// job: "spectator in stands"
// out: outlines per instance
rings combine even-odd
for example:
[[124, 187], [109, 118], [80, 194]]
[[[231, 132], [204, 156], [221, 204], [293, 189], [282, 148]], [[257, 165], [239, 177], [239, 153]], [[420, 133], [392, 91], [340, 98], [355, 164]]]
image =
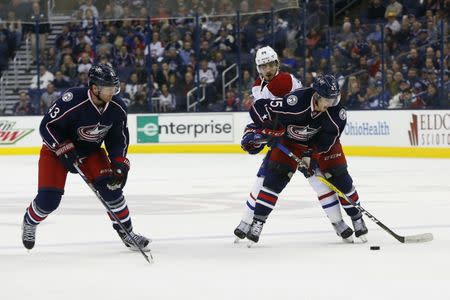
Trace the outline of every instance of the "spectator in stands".
[[13, 114], [17, 116], [34, 115], [34, 111], [30, 102], [28, 96], [26, 92], [23, 91], [19, 93], [19, 100], [13, 107]]
[[249, 70], [245, 69], [243, 71], [241, 83], [241, 88], [243, 92], [250, 92], [253, 86], [254, 81]]
[[367, 17], [370, 21], [374, 22], [372, 21], [382, 20], [384, 17], [386, 9], [383, 5], [380, 0], [371, 0], [368, 7], [367, 12]]
[[83, 72], [78, 74], [78, 78], [76, 82], [76, 86], [79, 87], [88, 87], [89, 85], [89, 81], [88, 74], [87, 72]]
[[100, 42], [96, 47], [96, 52], [100, 55], [107, 55], [109, 58], [113, 53], [113, 46], [108, 40], [105, 34], [100, 37]]
[[185, 41], [183, 45], [183, 47], [179, 52], [179, 54], [181, 58], [184, 65], [187, 65], [189, 62], [189, 58], [191, 54], [195, 54], [195, 52], [192, 48], [192, 43], [189, 41]]
[[120, 91], [118, 95], [118, 97], [122, 98], [122, 99], [127, 106], [130, 106], [131, 102], [131, 97], [129, 93], [127, 92], [126, 91], [126, 82], [122, 81], [120, 83]]
[[169, 89], [167, 84], [163, 84], [160, 89], [161, 91], [159, 97], [158, 96], [159, 102], [159, 108], [160, 112], [170, 112], [175, 110], [176, 104], [176, 100], [174, 95], [169, 92]]
[[121, 45], [119, 53], [115, 56], [115, 63], [118, 68], [122, 68], [131, 67], [134, 65], [134, 59], [133, 55], [129, 53], [126, 46], [125, 45]]
[[87, 73], [92, 66], [92, 61], [88, 54], [89, 53], [83, 52], [81, 55], [79, 61], [78, 59], [78, 63], [77, 72], [80, 73], [86, 72]]
[[215, 48], [216, 49], [221, 51], [226, 54], [236, 50], [235, 44], [235, 40], [234, 37], [230, 34], [228, 32], [226, 28], [222, 27], [219, 32], [219, 36], [215, 39], [213, 44]]
[[0, 32], [0, 73], [1, 75], [2, 71], [6, 69], [8, 65], [9, 55], [9, 50], [10, 52], [9, 46], [6, 40], [6, 35], [2, 32]]
[[49, 83], [46, 90], [42, 95], [40, 99], [40, 113], [38, 114], [44, 114], [48, 109], [58, 98], [60, 94], [60, 93], [55, 91], [55, 86], [51, 83]]
[[175, 47], [171, 46], [168, 50], [165, 51], [164, 60], [163, 58], [163, 63], [166, 63], [169, 67], [170, 72], [178, 73], [183, 71], [183, 67], [184, 65], [182, 60], [178, 53], [178, 51]]
[[62, 90], [68, 89], [71, 85], [69, 81], [64, 77], [62, 72], [61, 71], [57, 71], [55, 74], [55, 77], [53, 81], [52, 82], [54, 86], [56, 89], [61, 91]]
[[71, 55], [67, 54], [63, 56], [63, 62], [60, 68], [60, 69], [63, 74], [67, 78], [71, 81], [76, 79], [77, 77], [77, 66], [74, 62]]
[[234, 89], [231, 88], [226, 91], [224, 106], [224, 111], [238, 111], [239, 109], [239, 98], [238, 98]]
[[[151, 56], [153, 60], [154, 59], [157, 60], [161, 58], [161, 60], [164, 53], [164, 48], [162, 43], [160, 40], [160, 36], [158, 32], [153, 32], [152, 37], [152, 41], [150, 45]], [[147, 46], [144, 51], [145, 55], [148, 55], [148, 46]]]
[[[45, 49], [45, 43], [47, 39], [48, 34], [50, 31], [50, 29], [47, 16], [45, 14], [41, 9], [39, 2], [32, 2], [32, 11], [31, 15], [28, 20], [33, 24], [37, 21], [39, 22], [38, 34], [39, 48], [39, 55], [43, 54]], [[35, 25], [31, 25], [27, 28], [31, 39], [31, 49], [33, 60], [37, 61], [36, 60], [37, 56], [36, 50], [37, 42], [36, 43]]]
[[98, 18], [99, 16], [99, 14], [98, 10], [94, 4], [93, 6], [93, 0], [85, 0], [85, 4], [84, 4], [80, 6], [80, 10], [81, 10], [83, 14], [82, 17], [85, 18], [86, 18], [86, 14], [87, 10], [90, 10], [95, 18]]
[[71, 49], [74, 45], [74, 39], [71, 32], [70, 33], [70, 29], [69, 25], [64, 25], [62, 28], [62, 32], [57, 36], [55, 44], [58, 49], [61, 50], [65, 47], [70, 47]]
[[44, 65], [40, 65], [39, 70], [39, 76], [40, 74], [39, 82], [39, 86], [38, 83], [38, 77], [37, 75], [33, 76], [32, 80], [31, 81], [30, 88], [35, 89], [40, 88], [38, 89], [42, 89], [46, 87], [50, 83], [54, 80], [54, 75], [50, 72], [48, 71]]
[[432, 84], [429, 84], [426, 91], [423, 96], [422, 98], [424, 102], [425, 102], [427, 107], [431, 107], [431, 108], [440, 106], [439, 105], [438, 96], [438, 91], [436, 85]]
[[403, 9], [402, 4], [401, 4], [395, 0], [389, 0], [389, 3], [386, 8], [385, 15], [385, 16], [383, 17], [388, 18], [388, 14], [392, 12], [393, 14], [394, 12], [396, 17], [397, 17], [401, 16], [402, 10]]
[[364, 105], [365, 98], [360, 88], [360, 84], [357, 78], [353, 76], [349, 77], [347, 92], [348, 91], [346, 103], [345, 102], [346, 107], [356, 109], [360, 109], [364, 108], [365, 103]]
[[130, 106], [128, 108], [128, 113], [144, 113], [149, 111], [147, 101], [144, 95], [140, 93], [137, 93], [134, 100]]
[[400, 31], [401, 27], [401, 26], [397, 19], [396, 18], [396, 13], [391, 11], [387, 13], [387, 19], [388, 21], [385, 27], [390, 29], [391, 30], [393, 35], [395, 35]]
[[21, 20], [25, 20], [29, 17], [30, 9], [30, 4], [28, 1], [16, 0], [11, 0], [9, 5], [7, 6], [6, 7], [5, 11], [10, 11], [14, 12], [17, 19]]
[[[194, 76], [192, 72], [186, 72], [184, 76], [183, 87], [183, 93], [182, 91], [183, 98], [181, 98], [179, 103], [177, 103], [177, 111], [186, 111], [187, 109], [187, 93], [197, 86], [194, 80]], [[191, 103], [192, 105], [192, 100]]]
[[6, 22], [6, 28], [8, 29], [12, 36], [14, 41], [14, 48], [17, 49], [19, 48], [22, 41], [22, 35], [23, 29], [22, 24], [22, 20], [16, 18], [16, 15], [14, 11], [8, 11]]
[[126, 87], [125, 91], [130, 95], [132, 102], [137, 93], [142, 93], [143, 91], [143, 85], [139, 83], [137, 73], [133, 72], [130, 77], [130, 79], [128, 83], [127, 82]]

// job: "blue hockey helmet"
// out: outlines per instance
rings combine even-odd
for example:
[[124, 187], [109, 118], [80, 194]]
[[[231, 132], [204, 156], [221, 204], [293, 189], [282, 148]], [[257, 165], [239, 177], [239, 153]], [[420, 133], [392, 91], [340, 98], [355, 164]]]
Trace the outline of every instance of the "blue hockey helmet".
[[91, 67], [88, 72], [89, 86], [95, 85], [99, 87], [115, 87], [114, 94], [118, 94], [120, 91], [119, 79], [114, 69], [108, 64], [96, 64]]
[[339, 103], [340, 99], [340, 88], [337, 80], [334, 76], [330, 74], [324, 75], [318, 75], [314, 80], [312, 87], [317, 93], [321, 98], [325, 98], [330, 104], [331, 106], [335, 106]]

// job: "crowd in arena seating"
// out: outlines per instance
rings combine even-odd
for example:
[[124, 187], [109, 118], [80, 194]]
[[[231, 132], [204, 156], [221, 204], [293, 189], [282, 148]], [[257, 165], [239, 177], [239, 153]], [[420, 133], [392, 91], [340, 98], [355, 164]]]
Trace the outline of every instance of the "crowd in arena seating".
[[[270, 13], [246, 14], [250, 7], [270, 7], [270, 1], [258, 0], [240, 0], [241, 20], [241, 35], [237, 37], [235, 16], [204, 17], [212, 13], [233, 12], [232, 0], [225, 0], [214, 6], [214, 1], [172, 0], [175, 11], [167, 11], [168, 4], [152, 8], [158, 12], [152, 16], [150, 31], [147, 20], [148, 10], [145, 1], [111, 0], [99, 7], [91, 0], [81, 0], [79, 9], [74, 12], [74, 22], [64, 24], [62, 33], [57, 36], [54, 48], [47, 48], [41, 57], [41, 91], [30, 96], [39, 95], [41, 101], [36, 113], [42, 114], [60, 92], [71, 86], [87, 86], [87, 70], [95, 62], [110, 63], [119, 71], [122, 97], [126, 100], [130, 112], [178, 112], [187, 110], [187, 92], [200, 85], [200, 97], [204, 92], [205, 100], [196, 108], [201, 111], [228, 111], [247, 110], [252, 102], [250, 91], [256, 72], [253, 57], [256, 50], [265, 45], [273, 45], [280, 57], [281, 69], [294, 74], [308, 87], [317, 73], [330, 72], [338, 76], [342, 89], [342, 102], [350, 109], [432, 108], [448, 106], [450, 54], [449, 31], [449, 13], [450, 1], [445, 1], [442, 10], [436, 0], [417, 1], [413, 0], [371, 0], [366, 12], [358, 17], [344, 17], [341, 28], [328, 28], [327, 5], [318, 0], [308, 2], [308, 17], [306, 22], [301, 21], [298, 10], [280, 10], [275, 15], [273, 27], [274, 38], [271, 34], [272, 27]], [[238, 37], [241, 43], [241, 95], [235, 83], [222, 94], [222, 71], [237, 61]], [[194, 16], [197, 11], [201, 17], [201, 35], [197, 36]], [[439, 41], [441, 24], [444, 25], [445, 43], [443, 53]], [[444, 85], [446, 102], [440, 103], [437, 96]], [[29, 88], [35, 89], [37, 82], [35, 77]], [[302, 29], [307, 29], [304, 40]], [[200, 68], [197, 75], [196, 64]]]

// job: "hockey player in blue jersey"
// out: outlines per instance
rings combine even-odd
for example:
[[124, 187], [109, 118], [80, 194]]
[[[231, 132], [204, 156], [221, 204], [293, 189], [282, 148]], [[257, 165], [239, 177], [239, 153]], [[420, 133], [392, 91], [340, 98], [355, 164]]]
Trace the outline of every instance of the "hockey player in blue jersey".
[[[314, 81], [312, 87], [299, 89], [279, 99], [261, 99], [255, 102], [250, 110], [250, 115], [253, 122], [247, 126], [241, 143], [242, 148], [251, 154], [256, 154], [264, 148], [267, 142], [277, 136], [278, 142], [286, 147], [296, 155], [302, 158], [308, 167], [299, 169], [308, 177], [317, 172], [326, 176], [329, 181], [354, 201], [359, 203], [359, 197], [348, 172], [346, 159], [340, 143], [339, 138], [346, 124], [346, 111], [340, 104], [340, 90], [336, 78], [331, 75], [319, 75]], [[262, 167], [265, 174], [262, 188], [256, 198], [253, 221], [246, 236], [250, 241], [258, 242], [263, 226], [276, 203], [279, 195], [289, 182], [298, 167], [295, 161], [291, 159], [279, 149], [275, 147], [270, 150]], [[360, 211], [345, 200], [340, 198], [342, 206], [351, 219], [354, 227], [355, 236], [365, 243], [368, 231]], [[282, 138], [278, 138], [280, 130], [284, 132]]]
[[[126, 183], [130, 164], [126, 157], [129, 143], [129, 134], [127, 124], [127, 108], [121, 99], [117, 95], [120, 89], [118, 76], [111, 66], [104, 64], [99, 64], [91, 67], [89, 71], [89, 87], [84, 88], [71, 88], [64, 92], [47, 111], [40, 125], [40, 132], [44, 143], [40, 151], [39, 166], [38, 191], [37, 195], [26, 210], [23, 220], [22, 240], [25, 248], [31, 249], [35, 246], [36, 228], [45, 218], [59, 206], [62, 197], [68, 172], [77, 173], [73, 165], [77, 164], [89, 180], [99, 192], [107, 204], [131, 235], [126, 235], [110, 214], [109, 216], [117, 233], [127, 247], [133, 250], [138, 250], [131, 239], [145, 251], [149, 251], [148, 245], [151, 241], [143, 235], [134, 234], [130, 214], [122, 190]], [[100, 146], [104, 143], [106, 151]]]

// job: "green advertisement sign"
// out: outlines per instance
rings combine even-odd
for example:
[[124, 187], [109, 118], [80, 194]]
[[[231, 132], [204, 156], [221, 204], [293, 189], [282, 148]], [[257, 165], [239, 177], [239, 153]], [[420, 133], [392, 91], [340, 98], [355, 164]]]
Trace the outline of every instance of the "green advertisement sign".
[[137, 143], [159, 143], [159, 121], [158, 116], [137, 116]]

